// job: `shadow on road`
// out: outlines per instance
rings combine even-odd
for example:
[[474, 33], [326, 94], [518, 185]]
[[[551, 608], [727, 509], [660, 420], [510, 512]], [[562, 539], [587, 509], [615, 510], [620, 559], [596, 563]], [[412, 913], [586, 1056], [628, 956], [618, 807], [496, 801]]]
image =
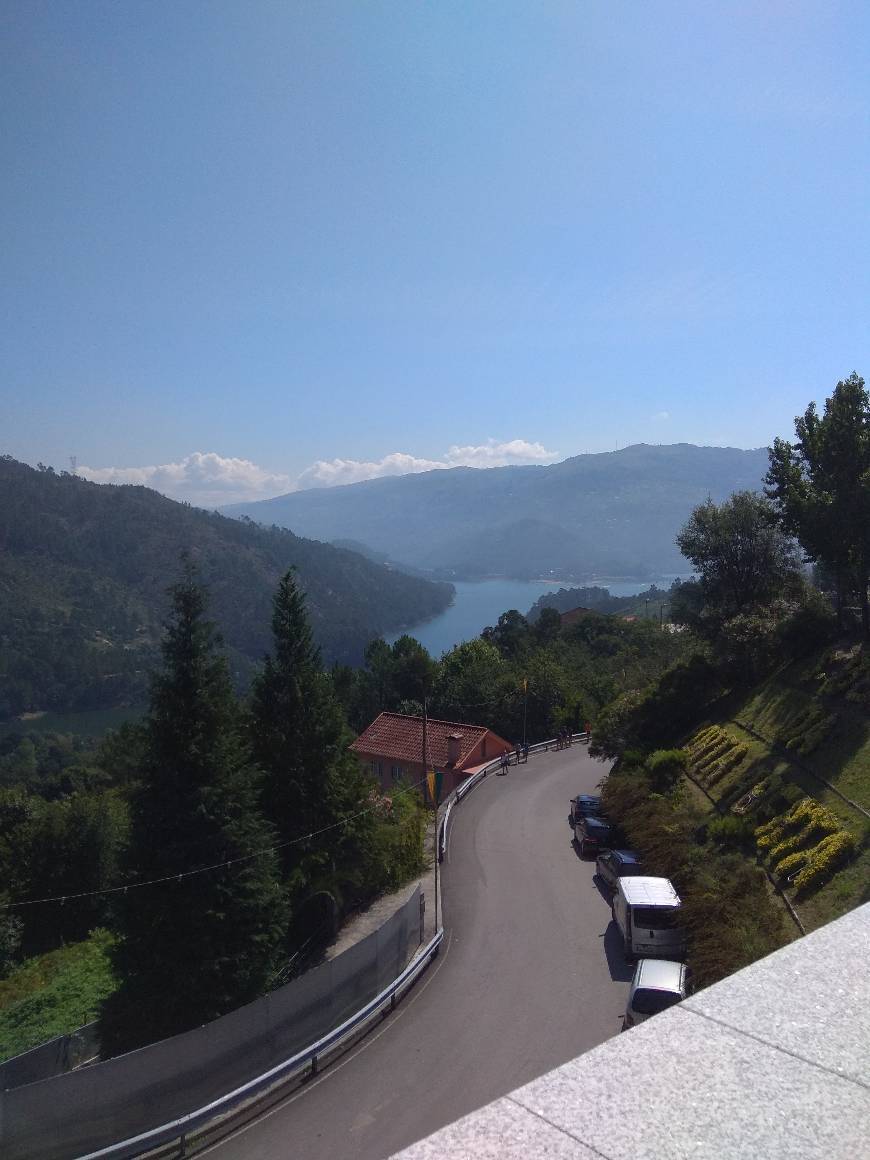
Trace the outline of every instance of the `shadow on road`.
[[610, 886], [596, 872], [593, 877], [593, 881], [600, 895], [609, 908], [613, 898], [614, 892]]
[[611, 920], [602, 936], [609, 970], [612, 980], [618, 982], [630, 982], [633, 977], [634, 971], [633, 965], [626, 962], [624, 955], [624, 944], [622, 936], [615, 922]]

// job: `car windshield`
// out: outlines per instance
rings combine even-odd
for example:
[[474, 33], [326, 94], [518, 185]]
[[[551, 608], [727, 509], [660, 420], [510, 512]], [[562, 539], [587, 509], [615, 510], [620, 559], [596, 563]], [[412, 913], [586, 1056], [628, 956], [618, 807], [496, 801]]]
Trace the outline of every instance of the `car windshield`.
[[660, 907], [636, 907], [633, 911], [633, 923], [635, 927], [653, 930], [672, 930], [678, 926], [678, 913], [676, 908], [664, 906]]
[[681, 999], [681, 995], [675, 992], [648, 988], [638, 988], [635, 992], [631, 1004], [632, 1010], [639, 1014], [652, 1015], [678, 1003]]

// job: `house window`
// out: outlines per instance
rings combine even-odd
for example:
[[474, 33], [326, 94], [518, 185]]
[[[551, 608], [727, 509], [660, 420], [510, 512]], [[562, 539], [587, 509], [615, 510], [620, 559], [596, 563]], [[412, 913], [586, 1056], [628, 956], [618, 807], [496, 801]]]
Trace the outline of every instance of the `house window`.
[[393, 782], [398, 782], [402, 777], [404, 772], [403, 768], [399, 765], [393, 765], [391, 770], [392, 778]]

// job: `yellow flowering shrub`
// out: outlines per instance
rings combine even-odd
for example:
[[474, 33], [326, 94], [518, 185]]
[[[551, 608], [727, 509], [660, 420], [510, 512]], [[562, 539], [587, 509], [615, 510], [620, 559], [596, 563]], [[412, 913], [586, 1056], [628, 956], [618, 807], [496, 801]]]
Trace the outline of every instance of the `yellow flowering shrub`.
[[849, 831], [839, 830], [825, 838], [815, 847], [806, 866], [796, 877], [793, 884], [798, 891], [804, 891], [811, 887], [820, 885], [853, 856], [856, 848], [855, 838]]

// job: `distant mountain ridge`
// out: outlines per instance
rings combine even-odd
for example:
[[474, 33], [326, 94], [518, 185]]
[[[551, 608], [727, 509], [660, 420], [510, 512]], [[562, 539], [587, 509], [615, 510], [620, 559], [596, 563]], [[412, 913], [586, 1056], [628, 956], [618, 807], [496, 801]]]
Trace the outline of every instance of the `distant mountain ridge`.
[[686, 565], [673, 540], [694, 506], [710, 496], [718, 503], [737, 489], [760, 490], [768, 465], [767, 448], [748, 450], [680, 444], [663, 446], [638, 444], [614, 452], [580, 455], [550, 466], [517, 466], [482, 469], [454, 468], [291, 493], [268, 500], [225, 507], [223, 513], [291, 528], [298, 534], [329, 540], [351, 539], [364, 543], [377, 555], [437, 574], [469, 578], [497, 575], [522, 579], [550, 575], [576, 579], [607, 575], [645, 576], [677, 572]]
[[0, 718], [32, 708], [99, 708], [144, 697], [168, 605], [165, 590], [179, 577], [181, 552], [187, 552], [210, 590], [210, 614], [221, 628], [239, 684], [270, 646], [271, 600], [281, 574], [297, 566], [314, 632], [326, 662], [359, 663], [371, 638], [433, 616], [446, 608], [453, 596], [452, 586], [405, 575], [349, 551], [298, 537], [285, 529], [265, 528], [180, 504], [141, 486], [97, 485], [68, 474], [32, 468], [9, 457], [0, 458]]

